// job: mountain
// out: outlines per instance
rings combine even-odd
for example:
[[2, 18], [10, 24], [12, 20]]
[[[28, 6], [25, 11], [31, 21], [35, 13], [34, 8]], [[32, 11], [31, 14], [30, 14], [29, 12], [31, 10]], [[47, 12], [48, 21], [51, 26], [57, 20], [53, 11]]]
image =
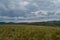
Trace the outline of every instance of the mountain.
[[22, 22], [18, 23], [10, 22], [6, 23], [8, 22], [0, 22], [0, 24], [19, 24], [30, 25], [35, 25], [46, 26], [60, 26], [60, 21], [44, 21], [40, 22]]

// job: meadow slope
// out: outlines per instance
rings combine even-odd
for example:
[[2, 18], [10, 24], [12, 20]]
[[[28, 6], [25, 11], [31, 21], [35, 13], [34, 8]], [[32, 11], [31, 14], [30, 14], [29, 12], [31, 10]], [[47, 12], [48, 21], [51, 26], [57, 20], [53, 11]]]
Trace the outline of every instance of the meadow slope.
[[0, 40], [60, 40], [60, 27], [47, 26], [38, 26], [34, 25], [36, 26], [32, 25], [25, 25], [13, 24], [0, 24]]

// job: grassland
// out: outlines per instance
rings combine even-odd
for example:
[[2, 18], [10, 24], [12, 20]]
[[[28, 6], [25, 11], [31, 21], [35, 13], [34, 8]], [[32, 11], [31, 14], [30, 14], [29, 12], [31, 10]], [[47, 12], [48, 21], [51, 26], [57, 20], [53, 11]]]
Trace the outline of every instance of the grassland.
[[32, 25], [25, 25], [13, 24], [0, 24], [0, 40], [60, 40], [60, 27], [56, 26], [58, 27], [46, 26], [38, 26], [34, 25], [36, 26]]

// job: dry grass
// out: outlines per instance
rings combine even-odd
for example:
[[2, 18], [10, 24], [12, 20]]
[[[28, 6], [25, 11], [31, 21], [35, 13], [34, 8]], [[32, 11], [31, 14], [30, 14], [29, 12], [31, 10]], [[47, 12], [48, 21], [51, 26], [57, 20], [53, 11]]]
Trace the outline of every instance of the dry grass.
[[56, 27], [48, 26], [39, 26], [27, 25], [21, 25], [17, 24], [19, 25], [13, 24], [3, 24], [1, 25], [0, 26], [0, 40], [60, 40], [60, 27]]

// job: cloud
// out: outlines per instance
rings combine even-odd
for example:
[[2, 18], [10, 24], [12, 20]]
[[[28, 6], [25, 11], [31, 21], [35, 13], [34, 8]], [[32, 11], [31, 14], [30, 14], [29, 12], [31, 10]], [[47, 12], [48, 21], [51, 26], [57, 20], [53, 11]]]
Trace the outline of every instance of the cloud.
[[34, 13], [36, 15], [42, 14], [47, 15], [47, 11], [39, 10], [31, 13]]
[[60, 0], [51, 0], [52, 2], [56, 4], [59, 3], [60, 3]]
[[20, 19], [36, 19], [34, 20], [39, 19], [37, 20], [42, 19], [40, 20], [45, 19], [55, 19], [55, 18], [60, 19], [59, 17], [60, 17], [59, 13], [60, 15], [59, 9], [60, 11], [60, 0], [0, 0], [0, 18], [1, 20], [6, 19], [12, 20], [13, 19], [17, 20]]
[[15, 10], [18, 9], [20, 10], [25, 9], [25, 5], [26, 6], [30, 3], [28, 1], [18, 0], [0, 0], [0, 8], [11, 10]]

